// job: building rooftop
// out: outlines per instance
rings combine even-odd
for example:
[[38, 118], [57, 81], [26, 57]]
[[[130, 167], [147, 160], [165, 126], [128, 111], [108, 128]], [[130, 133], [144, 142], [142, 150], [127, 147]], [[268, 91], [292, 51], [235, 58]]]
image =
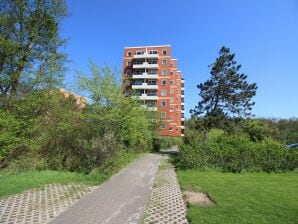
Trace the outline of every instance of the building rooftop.
[[169, 47], [172, 45], [157, 45], [153, 46], [147, 45], [149, 46], [140, 46], [128, 47], [124, 47], [124, 49], [131, 48], [142, 48], [155, 47]]

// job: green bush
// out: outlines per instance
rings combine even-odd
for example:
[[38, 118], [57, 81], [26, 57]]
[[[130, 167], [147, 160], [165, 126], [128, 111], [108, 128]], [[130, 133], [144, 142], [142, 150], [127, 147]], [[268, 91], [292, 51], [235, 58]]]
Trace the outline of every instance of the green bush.
[[166, 149], [170, 148], [174, 146], [178, 146], [182, 145], [183, 141], [181, 137], [170, 137], [158, 136], [153, 139], [153, 151], [156, 152], [160, 150], [161, 149]]
[[13, 157], [17, 157], [21, 155], [28, 150], [28, 142], [22, 135], [22, 123], [19, 121], [12, 115], [7, 112], [1, 111], [0, 109], [0, 167], [2, 167], [6, 165], [12, 158]]
[[298, 167], [298, 159], [297, 152], [288, 149], [283, 145], [278, 142], [268, 138], [262, 141], [258, 142], [251, 141], [250, 138], [243, 135], [232, 135], [224, 134], [217, 137], [211, 141], [211, 140], [202, 143], [190, 144], [184, 145], [180, 147], [180, 154], [177, 161], [177, 165], [181, 168], [196, 168], [213, 167], [220, 168], [226, 171], [236, 172], [240, 172], [244, 170], [255, 170], [270, 172], [293, 170]]

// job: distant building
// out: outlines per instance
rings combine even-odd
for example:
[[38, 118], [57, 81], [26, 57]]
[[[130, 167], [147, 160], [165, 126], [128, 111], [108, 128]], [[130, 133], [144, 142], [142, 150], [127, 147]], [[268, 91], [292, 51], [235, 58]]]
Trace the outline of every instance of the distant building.
[[78, 109], [82, 109], [86, 107], [87, 103], [87, 98], [76, 94], [61, 88], [60, 87], [59, 92], [63, 94], [65, 98], [72, 96], [75, 101], [75, 103]]
[[184, 126], [184, 80], [182, 77], [182, 73], [177, 68], [177, 59], [171, 59], [171, 45], [162, 45], [160, 46], [151, 46], [129, 47], [124, 47], [123, 79], [124, 95], [136, 94], [144, 103], [149, 110], [158, 111], [160, 114], [161, 122], [159, 130], [160, 135], [176, 137], [177, 136], [183, 136]]

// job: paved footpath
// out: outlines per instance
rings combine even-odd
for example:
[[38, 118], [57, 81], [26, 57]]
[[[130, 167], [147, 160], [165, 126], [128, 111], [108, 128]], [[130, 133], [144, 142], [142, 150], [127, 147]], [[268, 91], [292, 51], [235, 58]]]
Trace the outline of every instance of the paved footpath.
[[186, 207], [182, 195], [178, 182], [174, 168], [168, 161], [168, 156], [164, 156], [161, 161], [154, 183], [152, 192], [150, 198], [150, 200], [146, 208], [143, 220], [143, 224], [187, 224], [186, 213]]
[[131, 224], [135, 224], [141, 222], [143, 212], [149, 199], [161, 155], [151, 154], [146, 154], [144, 157], [134, 162], [119, 173], [115, 175], [109, 180], [101, 185], [96, 189], [81, 199], [74, 205], [64, 212], [57, 216], [54, 220], [49, 223], [54, 224]]

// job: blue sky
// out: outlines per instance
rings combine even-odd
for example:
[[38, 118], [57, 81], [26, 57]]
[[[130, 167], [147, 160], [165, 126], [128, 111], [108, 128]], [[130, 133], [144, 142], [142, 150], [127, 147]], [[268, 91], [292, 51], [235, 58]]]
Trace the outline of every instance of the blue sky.
[[66, 79], [68, 87], [74, 83], [75, 70], [87, 72], [90, 58], [98, 65], [110, 64], [122, 68], [123, 47], [128, 46], [158, 45], [171, 44], [173, 57], [178, 59], [178, 65], [185, 78], [185, 98], [186, 116], [189, 117], [189, 110], [195, 106], [199, 100], [197, 84], [203, 82], [209, 78], [209, 72], [208, 65], [213, 63], [221, 46], [229, 47], [236, 55], [236, 59], [242, 66], [241, 72], [247, 73], [249, 82], [256, 82], [258, 86], [257, 96], [253, 99], [256, 103], [253, 111], [257, 117], [274, 117], [281, 118], [298, 117], [298, 0], [251, 0], [247, 1], [231, 0], [190, 0], [186, 1], [176, 0], [153, 0], [149, 1], [135, 0], [89, 0], [83, 1], [67, 0], [69, 15], [63, 22], [61, 35], [69, 39], [65, 50], [71, 61]]

